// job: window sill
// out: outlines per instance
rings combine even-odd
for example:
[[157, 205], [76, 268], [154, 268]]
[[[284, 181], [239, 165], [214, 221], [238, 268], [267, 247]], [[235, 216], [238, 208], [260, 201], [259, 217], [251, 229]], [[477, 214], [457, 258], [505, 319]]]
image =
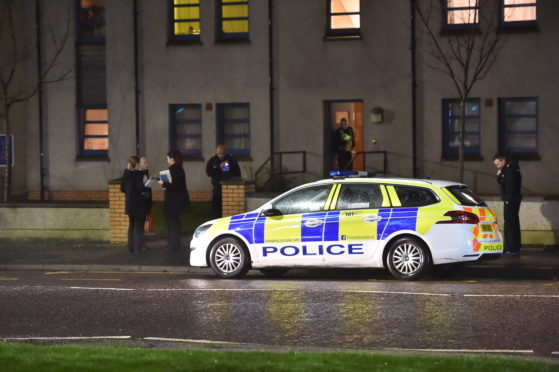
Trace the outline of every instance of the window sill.
[[77, 161], [104, 161], [109, 162], [110, 160], [109, 156], [107, 155], [79, 155], [74, 159]]
[[331, 34], [327, 35], [324, 38], [325, 41], [330, 41], [349, 40], [361, 40], [363, 36], [359, 35], [329, 35]]
[[[441, 156], [441, 160], [446, 161], [457, 161], [460, 159], [459, 158], [458, 154], [444, 154]], [[467, 161], [482, 161], [485, 159], [480, 155], [469, 155], [465, 154], [464, 156], [464, 160]]]
[[251, 43], [250, 39], [246, 38], [218, 38], [216, 39], [215, 40], [215, 44], [251, 44]]
[[202, 43], [200, 39], [179, 39], [169, 38], [167, 42], [167, 46], [174, 46], [193, 45], [202, 45]]

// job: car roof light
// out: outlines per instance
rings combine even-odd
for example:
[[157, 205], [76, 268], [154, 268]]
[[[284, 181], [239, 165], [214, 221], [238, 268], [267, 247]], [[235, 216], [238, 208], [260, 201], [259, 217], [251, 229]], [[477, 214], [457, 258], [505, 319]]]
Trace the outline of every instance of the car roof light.
[[350, 177], [367, 177], [369, 176], [368, 172], [362, 171], [361, 171], [360, 171], [338, 170], [340, 171], [331, 171], [329, 174], [331, 177], [336, 179]]

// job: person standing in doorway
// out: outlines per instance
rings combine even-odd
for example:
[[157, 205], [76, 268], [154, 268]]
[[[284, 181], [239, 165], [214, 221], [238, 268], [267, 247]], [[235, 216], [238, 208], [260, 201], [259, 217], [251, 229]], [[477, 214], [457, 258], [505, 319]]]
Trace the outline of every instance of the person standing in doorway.
[[190, 211], [190, 202], [186, 182], [185, 172], [182, 166], [182, 157], [179, 151], [170, 151], [167, 155], [166, 159], [171, 176], [169, 182], [160, 180], [159, 183], [164, 188], [164, 212], [168, 236], [168, 249], [173, 250], [180, 250], [181, 227], [180, 214]]
[[145, 198], [147, 189], [144, 185], [143, 176], [144, 178], [144, 172], [140, 170], [140, 158], [136, 156], [130, 156], [127, 167], [124, 171], [121, 181], [120, 190], [125, 193], [125, 212], [129, 217], [128, 240], [128, 249], [130, 253], [139, 253], [144, 250], [143, 239], [144, 229], [144, 225], [149, 209], [150, 204], [148, 204]]
[[221, 217], [222, 213], [222, 195], [221, 182], [232, 179], [232, 178], [241, 177], [241, 173], [239, 165], [236, 159], [231, 154], [226, 154], [226, 150], [224, 145], [221, 144], [216, 147], [216, 153], [207, 163], [206, 168], [206, 172], [211, 181], [213, 187], [212, 198], [212, 210], [215, 217]]
[[522, 175], [518, 163], [501, 154], [494, 155], [493, 162], [497, 169], [497, 181], [500, 187], [501, 197], [504, 203], [504, 223], [505, 245], [504, 254], [515, 256], [520, 254], [521, 242], [521, 236], [519, 216], [519, 210], [522, 198], [521, 191]]
[[337, 158], [338, 170], [353, 170], [353, 158], [355, 155], [354, 146], [355, 148], [355, 137], [353, 129], [348, 126], [347, 118], [341, 118], [339, 127], [334, 131], [332, 140], [333, 148], [333, 152]]

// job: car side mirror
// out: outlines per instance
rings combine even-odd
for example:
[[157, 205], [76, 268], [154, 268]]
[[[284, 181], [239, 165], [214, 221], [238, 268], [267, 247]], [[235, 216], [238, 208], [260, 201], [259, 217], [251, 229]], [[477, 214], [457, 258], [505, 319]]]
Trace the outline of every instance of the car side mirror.
[[269, 217], [276, 216], [281, 216], [282, 214], [280, 210], [273, 208], [269, 208], [271, 209], [266, 209], [261, 212], [261, 216]]

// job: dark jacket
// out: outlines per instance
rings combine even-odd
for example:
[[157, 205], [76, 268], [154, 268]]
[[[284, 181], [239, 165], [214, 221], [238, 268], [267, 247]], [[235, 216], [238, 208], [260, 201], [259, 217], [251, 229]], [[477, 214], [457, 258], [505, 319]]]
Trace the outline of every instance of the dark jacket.
[[[348, 127], [344, 129], [340, 127], [335, 130], [332, 136], [332, 147], [333, 153], [338, 153], [351, 151], [355, 146], [355, 136], [352, 127]], [[351, 138], [348, 140], [343, 138], [347, 136]], [[352, 147], [349, 149], [347, 148]]]
[[125, 193], [125, 213], [130, 216], [145, 216], [149, 213], [151, 205], [151, 198], [148, 199], [148, 193], [149, 189], [146, 188], [143, 181], [145, 172], [141, 171], [125, 169], [123, 174], [120, 187], [121, 191]]
[[175, 215], [190, 211], [190, 202], [186, 182], [186, 176], [183, 168], [176, 164], [174, 164], [169, 167], [172, 181], [171, 183], [163, 182], [164, 194], [164, 203], [165, 213]]
[[521, 191], [522, 175], [518, 163], [515, 161], [511, 161], [507, 160], [506, 164], [501, 170], [501, 174], [497, 176], [497, 181], [500, 185], [501, 197], [503, 201], [509, 202], [520, 201], [522, 198]]
[[[226, 181], [233, 178], [237, 177], [241, 177], [241, 173], [239, 165], [236, 159], [231, 155], [227, 154], [223, 159], [219, 159], [218, 155], [214, 155], [207, 163], [206, 170], [207, 175], [211, 178], [212, 185], [215, 187], [220, 185], [222, 181]], [[225, 171], [221, 169], [220, 165], [223, 161], [227, 161], [229, 164], [229, 171]]]

